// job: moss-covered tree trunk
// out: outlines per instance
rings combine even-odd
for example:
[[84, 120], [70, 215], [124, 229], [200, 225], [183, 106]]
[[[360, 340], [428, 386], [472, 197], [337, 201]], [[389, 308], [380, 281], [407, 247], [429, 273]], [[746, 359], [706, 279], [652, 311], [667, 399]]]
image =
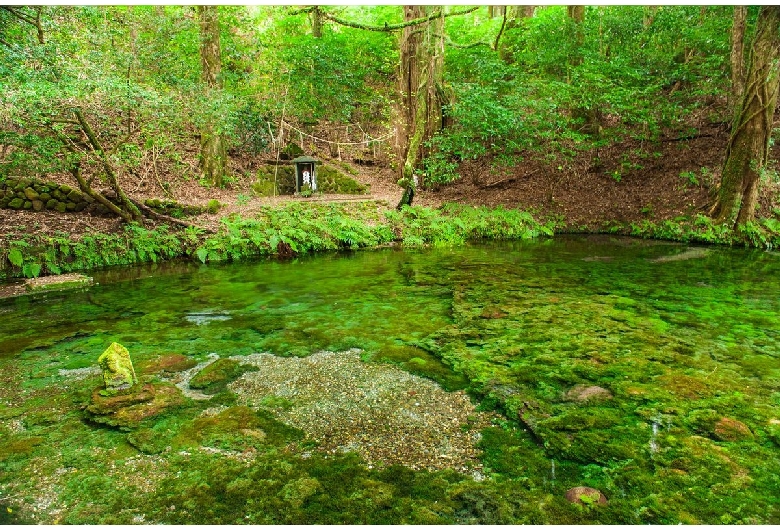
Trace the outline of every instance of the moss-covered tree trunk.
[[311, 11], [312, 35], [315, 38], [322, 38], [322, 34], [323, 18], [319, 6], [313, 6], [313, 10]]
[[[222, 87], [221, 74], [221, 58], [220, 35], [218, 12], [218, 6], [197, 6], [200, 23], [200, 52], [202, 68], [202, 73], [201, 77], [206, 100], [217, 96]], [[220, 187], [224, 185], [224, 179], [227, 172], [227, 151], [225, 141], [212, 119], [205, 119], [201, 129], [201, 142], [200, 163], [204, 178], [216, 186]]]
[[744, 224], [753, 218], [758, 197], [760, 179], [767, 162], [774, 113], [780, 80], [779, 62], [780, 58], [780, 6], [762, 6], [758, 18], [756, 32], [750, 50], [743, 94], [734, 122], [723, 168], [717, 203], [712, 210], [719, 222], [730, 222], [736, 217], [735, 224]]
[[[420, 25], [405, 27], [400, 38], [400, 105], [397, 125], [399, 158], [402, 162], [401, 169], [401, 184], [406, 190], [399, 206], [410, 203], [415, 185], [415, 172], [420, 162], [425, 157], [425, 142], [442, 128], [442, 107], [447, 102], [443, 85], [443, 61], [444, 57], [443, 16]], [[429, 14], [430, 6], [404, 6], [405, 22], [421, 18]], [[423, 180], [418, 176], [417, 184], [424, 185]]]

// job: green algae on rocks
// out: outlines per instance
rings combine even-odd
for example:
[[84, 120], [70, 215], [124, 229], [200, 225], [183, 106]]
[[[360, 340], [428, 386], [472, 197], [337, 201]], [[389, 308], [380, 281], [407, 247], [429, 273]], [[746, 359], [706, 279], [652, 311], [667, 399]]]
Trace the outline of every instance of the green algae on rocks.
[[110, 395], [119, 391], [125, 390], [137, 384], [138, 382], [128, 350], [120, 344], [114, 342], [104, 351], [98, 359], [98, 363], [103, 372], [103, 377], [105, 385], [105, 392]]

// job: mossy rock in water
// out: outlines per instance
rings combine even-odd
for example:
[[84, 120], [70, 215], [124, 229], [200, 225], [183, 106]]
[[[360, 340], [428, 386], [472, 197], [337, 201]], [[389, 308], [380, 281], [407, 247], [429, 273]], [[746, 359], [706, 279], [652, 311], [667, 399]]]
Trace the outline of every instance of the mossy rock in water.
[[246, 372], [258, 370], [257, 368], [250, 365], [246, 365], [230, 359], [220, 359], [205, 367], [193, 377], [189, 384], [190, 388], [202, 391], [207, 394], [216, 394], [226, 389], [227, 385], [240, 377]]
[[581, 402], [594, 402], [612, 399], [612, 393], [608, 390], [598, 386], [576, 385], [564, 394], [564, 399], [568, 401]]
[[143, 421], [160, 415], [185, 403], [185, 398], [177, 387], [169, 383], [148, 383], [143, 385], [137, 385], [121, 393], [109, 396], [104, 395], [101, 389], [95, 389], [92, 394], [91, 401], [85, 409], [89, 419], [95, 422], [125, 429], [132, 429], [138, 427]]
[[281, 446], [293, 441], [301, 440], [304, 436], [303, 432], [278, 421], [269, 413], [262, 411], [255, 411], [246, 406], [233, 406], [223, 410], [217, 414], [201, 416], [193, 420], [191, 424], [181, 429], [173, 441], [174, 445], [178, 447], [200, 446], [219, 447], [224, 449], [243, 450], [248, 447], [272, 446]]
[[725, 417], [722, 417], [716, 424], [714, 428], [714, 435], [716, 439], [723, 441], [731, 442], [747, 440], [752, 440], [754, 436], [748, 427], [740, 421]]
[[597, 504], [602, 505], [607, 505], [607, 498], [598, 490], [590, 487], [582, 486], [578, 486], [568, 490], [565, 495], [565, 498], [570, 502], [582, 505], [593, 505]]
[[130, 444], [143, 453], [148, 454], [158, 454], [163, 452], [168, 446], [169, 439], [163, 436], [152, 428], [142, 428], [128, 434], [127, 439]]
[[113, 393], [127, 389], [138, 383], [137, 379], [128, 350], [123, 346], [117, 343], [112, 343], [103, 353], [98, 359], [98, 363], [103, 372], [103, 377], [105, 385], [105, 393]]
[[9, 455], [16, 454], [26, 454], [33, 451], [32, 450], [37, 446], [44, 442], [44, 438], [36, 436], [30, 437], [29, 436], [21, 437], [12, 436], [12, 437], [4, 439], [2, 448], [0, 448], [0, 461]]

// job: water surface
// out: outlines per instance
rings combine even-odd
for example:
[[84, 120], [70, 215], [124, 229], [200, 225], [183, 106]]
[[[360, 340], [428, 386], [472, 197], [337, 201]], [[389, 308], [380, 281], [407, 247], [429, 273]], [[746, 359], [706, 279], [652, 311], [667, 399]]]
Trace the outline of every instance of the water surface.
[[[780, 459], [780, 255], [771, 253], [596, 236], [474, 245], [454, 249], [408, 250], [390, 249], [228, 265], [173, 264], [95, 272], [96, 285], [86, 290], [0, 301], [0, 434], [0, 504], [7, 507], [39, 504], [50, 519], [13, 512], [21, 520], [77, 522], [226, 522], [609, 523], [777, 523]], [[256, 443], [254, 464], [234, 469], [234, 478], [219, 475], [215, 468], [228, 465], [218, 451], [185, 464], [202, 475], [181, 477], [179, 445], [235, 449], [235, 438], [183, 437], [207, 404], [184, 407], [180, 413], [142, 427], [170, 439], [174, 449], [148, 458], [125, 440], [136, 434], [85, 423], [80, 409], [99, 380], [97, 373], [74, 379], [63, 375], [95, 366], [96, 357], [114, 340], [128, 347], [136, 363], [176, 353], [197, 360], [261, 352], [302, 357], [320, 351], [362, 350], [365, 362], [387, 362], [438, 382], [447, 390], [468, 389], [484, 409], [500, 410], [505, 419], [483, 433], [484, 481], [456, 473], [367, 470], [351, 455], [319, 461], [315, 447], [279, 456], [286, 444]], [[154, 470], [154, 496], [125, 476], [100, 470], [140, 462]], [[573, 486], [596, 487], [609, 498], [608, 506], [571, 505], [562, 496]], [[210, 406], [232, 407], [229, 395], [221, 393]], [[201, 496], [217, 500], [209, 511], [195, 501]], [[175, 503], [194, 503], [188, 510], [169, 510]], [[144, 514], [131, 506], [147, 498]]]

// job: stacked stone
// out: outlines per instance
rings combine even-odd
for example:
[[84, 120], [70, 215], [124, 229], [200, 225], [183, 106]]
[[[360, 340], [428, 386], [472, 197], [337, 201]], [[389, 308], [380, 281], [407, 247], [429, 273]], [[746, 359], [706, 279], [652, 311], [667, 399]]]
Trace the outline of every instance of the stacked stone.
[[80, 212], [94, 202], [92, 198], [66, 185], [62, 185], [52, 182], [46, 182], [28, 178], [10, 177], [0, 181], [0, 208], [8, 208], [18, 210], [30, 210], [34, 211], [53, 210], [60, 212]]
[[204, 213], [209, 210], [208, 206], [185, 205], [172, 200], [150, 199], [146, 199], [144, 204], [158, 213], [175, 217], [198, 215]]

